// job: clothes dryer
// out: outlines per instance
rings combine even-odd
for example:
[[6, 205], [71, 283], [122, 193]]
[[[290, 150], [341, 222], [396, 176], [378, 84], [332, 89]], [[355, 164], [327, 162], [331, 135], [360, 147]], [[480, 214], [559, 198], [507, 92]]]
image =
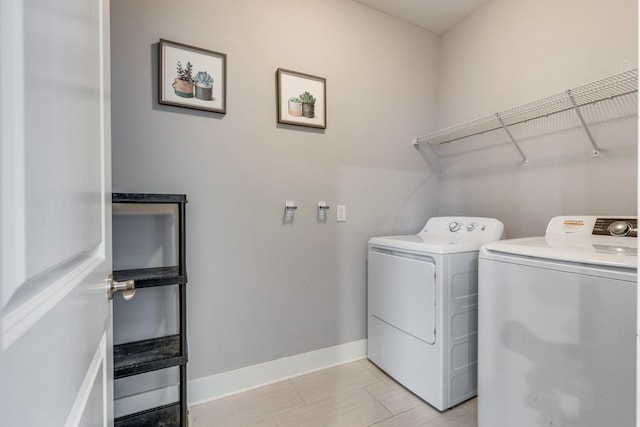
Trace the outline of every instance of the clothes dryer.
[[477, 261], [479, 248], [486, 243], [504, 237], [504, 225], [496, 219], [471, 217], [435, 217], [429, 219], [418, 235], [380, 237], [372, 238], [368, 245], [368, 328], [367, 353], [370, 360], [388, 374], [415, 394], [439, 410], [445, 410], [476, 395], [477, 321]]
[[545, 236], [507, 240], [488, 244], [482, 248], [479, 257], [479, 284], [478, 427], [510, 427], [567, 426], [596, 427], [609, 426], [630, 427], [635, 425], [637, 256], [637, 217], [562, 216], [553, 218], [548, 225]]

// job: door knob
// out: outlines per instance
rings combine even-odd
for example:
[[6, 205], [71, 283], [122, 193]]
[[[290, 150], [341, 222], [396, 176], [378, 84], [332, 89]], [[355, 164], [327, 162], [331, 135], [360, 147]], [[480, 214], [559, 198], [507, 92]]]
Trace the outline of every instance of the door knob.
[[130, 300], [135, 294], [135, 283], [133, 279], [131, 279], [124, 281], [115, 281], [111, 273], [108, 277], [108, 299], [111, 300], [116, 292], [121, 291], [123, 292], [123, 298], [126, 300]]

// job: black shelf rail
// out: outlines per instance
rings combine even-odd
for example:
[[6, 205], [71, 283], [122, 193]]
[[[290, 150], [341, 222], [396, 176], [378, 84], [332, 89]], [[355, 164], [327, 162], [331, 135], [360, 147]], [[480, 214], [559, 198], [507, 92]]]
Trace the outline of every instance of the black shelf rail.
[[180, 408], [180, 402], [177, 402], [117, 418], [114, 421], [114, 427], [148, 427], [152, 426], [173, 427], [180, 427], [181, 425], [180, 421], [181, 417]]
[[177, 284], [180, 324], [180, 334], [121, 344], [114, 346], [114, 380], [143, 373], [178, 366], [180, 372], [179, 401], [114, 419], [115, 427], [135, 427], [150, 426], [183, 427], [187, 425], [187, 374], [186, 365], [188, 360], [186, 302], [186, 285], [187, 281], [186, 264], [186, 231], [185, 216], [187, 197], [183, 194], [121, 193], [112, 193], [112, 203], [152, 204], [177, 204], [178, 242], [178, 266], [123, 270], [114, 271], [114, 278], [118, 281], [134, 279], [136, 289]]
[[183, 274], [180, 274], [180, 266], [171, 266], [169, 267], [147, 268], [141, 269], [119, 270], [113, 272], [114, 280], [119, 281], [134, 279], [136, 289], [159, 286], [182, 284], [187, 284], [187, 276]]
[[166, 194], [144, 193], [112, 193], [112, 203], [153, 203], [164, 204], [187, 203], [186, 195], [182, 194]]
[[127, 343], [114, 346], [114, 379], [117, 379], [133, 375], [185, 364], [188, 358], [186, 354], [181, 354], [180, 343], [180, 334], [169, 336]]

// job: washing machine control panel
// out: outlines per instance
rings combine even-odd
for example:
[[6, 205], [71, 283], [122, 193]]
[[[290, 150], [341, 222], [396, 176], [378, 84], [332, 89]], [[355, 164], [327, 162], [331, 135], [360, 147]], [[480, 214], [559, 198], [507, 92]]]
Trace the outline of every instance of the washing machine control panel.
[[637, 217], [632, 216], [628, 217], [618, 216], [601, 217], [593, 216], [561, 216], [552, 218], [547, 227], [546, 236], [601, 236], [628, 237], [637, 238]]
[[594, 235], [603, 235], [621, 237], [637, 237], [637, 218], [597, 218], [592, 233]]

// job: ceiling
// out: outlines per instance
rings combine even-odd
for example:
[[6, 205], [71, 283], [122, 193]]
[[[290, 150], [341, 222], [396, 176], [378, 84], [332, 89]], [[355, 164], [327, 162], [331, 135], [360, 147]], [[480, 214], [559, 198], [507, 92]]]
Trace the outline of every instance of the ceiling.
[[390, 15], [407, 21], [431, 31], [437, 34], [441, 34], [453, 26], [488, 0], [354, 0], [360, 3]]

